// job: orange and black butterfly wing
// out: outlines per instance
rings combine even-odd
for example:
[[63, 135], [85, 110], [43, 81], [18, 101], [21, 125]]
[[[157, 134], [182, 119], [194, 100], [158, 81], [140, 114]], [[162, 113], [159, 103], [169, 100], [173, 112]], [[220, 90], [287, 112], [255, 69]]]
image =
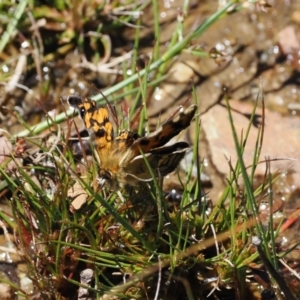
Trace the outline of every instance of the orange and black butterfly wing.
[[140, 155], [134, 158], [124, 170], [126, 173], [126, 181], [134, 181], [134, 179], [137, 181], [145, 181], [152, 180], [153, 177], [149, 169], [150, 166], [152, 172], [155, 177], [164, 176], [174, 171], [177, 167], [181, 160], [183, 159], [186, 152], [189, 148], [189, 144], [185, 142], [179, 142], [169, 146], [155, 149], [144, 155]]
[[193, 105], [188, 108], [182, 112], [181, 112], [176, 116], [172, 119], [170, 119], [163, 123], [161, 127], [157, 130], [149, 134], [148, 136], [139, 138], [140, 139], [135, 140], [130, 149], [130, 153], [124, 157], [124, 161], [120, 163], [125, 163], [130, 162], [133, 158], [141, 153], [145, 154], [156, 148], [164, 146], [168, 142], [174, 137], [189, 126], [195, 114], [197, 107], [196, 105]]
[[90, 136], [95, 144], [98, 153], [101, 161], [109, 154], [112, 148], [114, 138], [113, 137], [113, 127], [109, 119], [109, 113], [107, 107], [97, 107], [97, 103], [91, 99], [74, 96], [70, 96], [68, 99], [69, 105], [78, 109], [80, 115], [83, 120], [87, 130], [88, 130]]

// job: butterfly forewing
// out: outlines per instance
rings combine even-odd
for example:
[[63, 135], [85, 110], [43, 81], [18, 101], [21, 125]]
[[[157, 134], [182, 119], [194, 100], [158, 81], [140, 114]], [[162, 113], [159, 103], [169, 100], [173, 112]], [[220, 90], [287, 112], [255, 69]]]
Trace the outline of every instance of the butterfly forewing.
[[176, 117], [167, 121], [163, 123], [161, 127], [147, 136], [137, 139], [133, 144], [130, 150], [130, 154], [123, 158], [125, 164], [133, 159], [133, 158], [141, 153], [147, 153], [152, 150], [159, 147], [163, 146], [168, 142], [174, 137], [178, 135], [180, 132], [188, 127], [195, 114], [197, 107], [196, 105], [192, 105], [184, 111], [179, 113]]
[[92, 140], [95, 144], [101, 162], [105, 158], [112, 149], [113, 141], [113, 127], [109, 119], [109, 113], [106, 107], [97, 107], [96, 102], [87, 98], [73, 96], [69, 97], [68, 101], [71, 106], [77, 108], [81, 117], [82, 118]]

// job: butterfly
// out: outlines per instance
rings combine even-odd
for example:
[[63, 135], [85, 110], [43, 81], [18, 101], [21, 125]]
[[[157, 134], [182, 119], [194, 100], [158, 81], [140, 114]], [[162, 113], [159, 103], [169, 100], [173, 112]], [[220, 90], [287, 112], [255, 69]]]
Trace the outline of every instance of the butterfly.
[[[96, 150], [100, 160], [99, 179], [100, 184], [108, 184], [111, 190], [116, 190], [126, 185], [136, 186], [142, 181], [149, 181], [153, 179], [153, 175], [157, 177], [161, 176], [165, 176], [175, 170], [189, 148], [189, 144], [185, 142], [177, 142], [168, 146], [164, 145], [189, 126], [194, 116], [197, 109], [197, 105], [192, 105], [184, 110], [180, 110], [178, 114], [174, 117], [167, 120], [155, 131], [146, 136], [140, 137], [137, 133], [127, 130], [123, 130], [115, 137], [113, 126], [109, 118], [109, 111], [107, 107], [103, 106], [98, 107], [96, 102], [86, 97], [70, 96], [68, 99], [69, 105], [77, 109], [83, 121]], [[149, 166], [153, 173], [149, 170]]]

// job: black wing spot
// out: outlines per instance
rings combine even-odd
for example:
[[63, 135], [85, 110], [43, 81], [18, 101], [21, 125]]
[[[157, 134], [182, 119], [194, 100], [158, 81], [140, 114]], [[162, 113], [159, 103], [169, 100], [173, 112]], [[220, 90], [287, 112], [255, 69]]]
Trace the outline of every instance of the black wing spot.
[[79, 111], [81, 117], [83, 120], [86, 114], [86, 109], [83, 107], [81, 107]]
[[138, 133], [132, 132], [131, 137], [131, 138], [135, 140], [141, 137], [140, 136]]
[[69, 96], [68, 99], [68, 103], [72, 106], [76, 106], [74, 107], [78, 106], [83, 103], [83, 98], [78, 96]]
[[144, 146], [149, 145], [150, 141], [147, 139], [141, 139], [139, 142], [139, 144]]
[[95, 134], [96, 136], [101, 138], [102, 137], [105, 135], [105, 130], [102, 128], [100, 129], [96, 131], [95, 130]]

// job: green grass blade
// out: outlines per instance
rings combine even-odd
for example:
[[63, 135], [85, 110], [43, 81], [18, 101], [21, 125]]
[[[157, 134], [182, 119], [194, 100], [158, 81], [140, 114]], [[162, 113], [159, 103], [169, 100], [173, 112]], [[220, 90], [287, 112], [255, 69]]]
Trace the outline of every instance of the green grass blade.
[[[226, 13], [226, 11], [237, 1], [229, 1], [227, 4], [201, 24], [196, 30], [189, 34], [170, 49], [165, 53], [157, 60], [150, 65], [149, 68], [144, 69], [139, 72], [134, 74], [128, 78], [107, 89], [101, 93], [91, 98], [98, 102], [104, 100], [104, 96], [106, 97], [124, 88], [128, 85], [138, 80], [139, 78], [144, 76], [150, 72], [157, 69], [160, 65], [166, 62], [171, 59], [185, 49], [192, 39], [196, 38], [211, 26], [215, 22]], [[30, 128], [30, 130], [24, 130], [15, 136], [22, 137], [26, 136], [29, 134], [37, 134], [49, 127], [55, 123], [57, 124], [62, 122], [73, 115], [74, 115], [74, 109], [70, 109], [65, 112], [60, 114], [53, 118], [53, 121], [44, 121], [37, 125]]]
[[20, 1], [15, 10], [14, 14], [10, 20], [5, 32], [2, 35], [0, 41], [0, 52], [2, 52], [5, 48], [9, 40], [12, 36], [16, 28], [21, 17], [24, 13], [28, 2], [27, 0], [24, 0]]

